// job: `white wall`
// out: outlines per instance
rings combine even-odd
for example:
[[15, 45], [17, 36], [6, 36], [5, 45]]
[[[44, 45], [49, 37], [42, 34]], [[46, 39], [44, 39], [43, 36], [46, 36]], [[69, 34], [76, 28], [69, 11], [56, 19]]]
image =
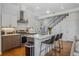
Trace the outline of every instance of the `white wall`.
[[57, 33], [61, 33], [61, 31], [64, 35], [63, 34], [63, 39], [67, 41], [70, 41], [74, 39], [74, 36], [78, 35], [76, 34], [79, 33], [79, 26], [78, 28], [79, 22], [78, 24], [79, 18], [79, 12], [72, 12], [74, 13], [69, 13], [69, 16], [68, 16], [62, 21], [57, 25], [54, 27], [53, 31], [55, 31]]
[[6, 27], [4, 26], [10, 26], [11, 24], [12, 27], [16, 27], [17, 25], [17, 21], [19, 18], [19, 13], [18, 15], [19, 10], [17, 6], [15, 5], [7, 4], [3, 4], [2, 9], [3, 9], [2, 12], [2, 26]]

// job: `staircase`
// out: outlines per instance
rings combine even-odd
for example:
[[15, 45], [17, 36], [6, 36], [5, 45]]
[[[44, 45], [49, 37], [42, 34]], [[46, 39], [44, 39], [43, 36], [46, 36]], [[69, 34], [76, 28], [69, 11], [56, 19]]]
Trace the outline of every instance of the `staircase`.
[[[68, 14], [64, 14], [52, 17], [51, 17], [46, 18], [49, 20], [47, 24], [46, 23], [46, 28], [51, 27], [52, 28], [62, 21], [63, 21], [63, 19], [67, 17], [69, 14], [67, 13]], [[42, 26], [40, 30], [40, 33], [46, 33], [48, 31], [45, 31], [45, 26]]]
[[67, 14], [63, 14], [61, 15], [55, 16], [49, 21], [47, 25], [48, 27], [52, 27], [53, 28], [55, 26], [65, 18], [69, 15], [68, 12]]

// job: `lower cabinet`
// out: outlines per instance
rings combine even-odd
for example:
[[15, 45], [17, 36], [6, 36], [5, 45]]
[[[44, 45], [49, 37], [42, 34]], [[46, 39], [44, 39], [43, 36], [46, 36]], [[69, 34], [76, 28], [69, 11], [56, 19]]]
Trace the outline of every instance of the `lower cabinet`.
[[20, 47], [21, 45], [21, 39], [20, 35], [3, 35], [2, 38], [2, 50], [3, 52], [9, 50], [13, 48]]

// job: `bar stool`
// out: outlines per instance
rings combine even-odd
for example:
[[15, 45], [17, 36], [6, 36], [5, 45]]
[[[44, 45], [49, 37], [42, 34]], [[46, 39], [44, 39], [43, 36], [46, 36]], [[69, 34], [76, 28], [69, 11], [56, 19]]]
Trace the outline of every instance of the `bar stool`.
[[[45, 40], [45, 41], [41, 42], [41, 45], [40, 45], [40, 54], [39, 55], [41, 55], [41, 52], [45, 50], [46, 53], [46, 48], [48, 48], [48, 46], [45, 47], [45, 49], [42, 49], [42, 44], [46, 44], [46, 45], [49, 45], [49, 48], [50, 48], [50, 44], [53, 44], [54, 43], [55, 36], [52, 36], [51, 39]], [[50, 49], [49, 50], [50, 50]]]
[[62, 39], [63, 33], [60, 33], [60, 37], [61, 49], [63, 49], [63, 43]]
[[57, 55], [56, 51], [57, 51], [58, 48], [59, 50], [59, 54], [61, 52], [60, 45], [60, 40], [59, 42], [60, 36], [60, 34], [57, 34], [55, 40], [55, 45], [54, 43], [55, 47], [55, 55]]

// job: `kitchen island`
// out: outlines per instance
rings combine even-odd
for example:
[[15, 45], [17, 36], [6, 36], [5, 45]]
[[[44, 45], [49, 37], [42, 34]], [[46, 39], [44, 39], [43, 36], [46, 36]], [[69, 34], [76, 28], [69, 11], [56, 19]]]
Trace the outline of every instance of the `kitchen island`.
[[[34, 36], [34, 42], [35, 50], [34, 48], [35, 52], [35, 54], [34, 52], [35, 56], [39, 56], [40, 55], [40, 48], [41, 42], [46, 40], [50, 39], [53, 34], [49, 35], [40, 35], [38, 34]], [[43, 56], [47, 53], [49, 49], [46, 49], [46, 51], [43, 51], [41, 54]], [[45, 45], [43, 44], [41, 49], [44, 49], [45, 47]], [[51, 50], [52, 48], [52, 44], [50, 48]]]
[[[27, 37], [27, 41], [33, 41], [34, 43], [34, 49], [33, 53], [34, 51], [34, 56], [39, 56], [40, 52], [40, 48], [41, 42], [47, 40], [51, 38], [53, 34], [50, 35], [48, 34], [43, 35], [39, 34], [36, 34], [32, 35], [22, 35]], [[43, 56], [47, 53], [49, 49], [47, 49], [47, 50], [42, 52], [41, 55]], [[42, 49], [46, 48], [45, 47], [44, 43], [42, 46]], [[52, 46], [54, 45], [51, 45], [50, 49], [52, 49]]]
[[[34, 34], [36, 35], [28, 35], [26, 36], [34, 39], [34, 56], [39, 56], [40, 52], [40, 48], [41, 42], [46, 40], [50, 39], [53, 34], [49, 35], [48, 34], [46, 35]], [[42, 56], [46, 54], [47, 53], [49, 49], [47, 49], [47, 50], [42, 52], [41, 54]], [[42, 49], [46, 48], [45, 47], [45, 45], [42, 45]], [[51, 45], [50, 50], [52, 47]]]

